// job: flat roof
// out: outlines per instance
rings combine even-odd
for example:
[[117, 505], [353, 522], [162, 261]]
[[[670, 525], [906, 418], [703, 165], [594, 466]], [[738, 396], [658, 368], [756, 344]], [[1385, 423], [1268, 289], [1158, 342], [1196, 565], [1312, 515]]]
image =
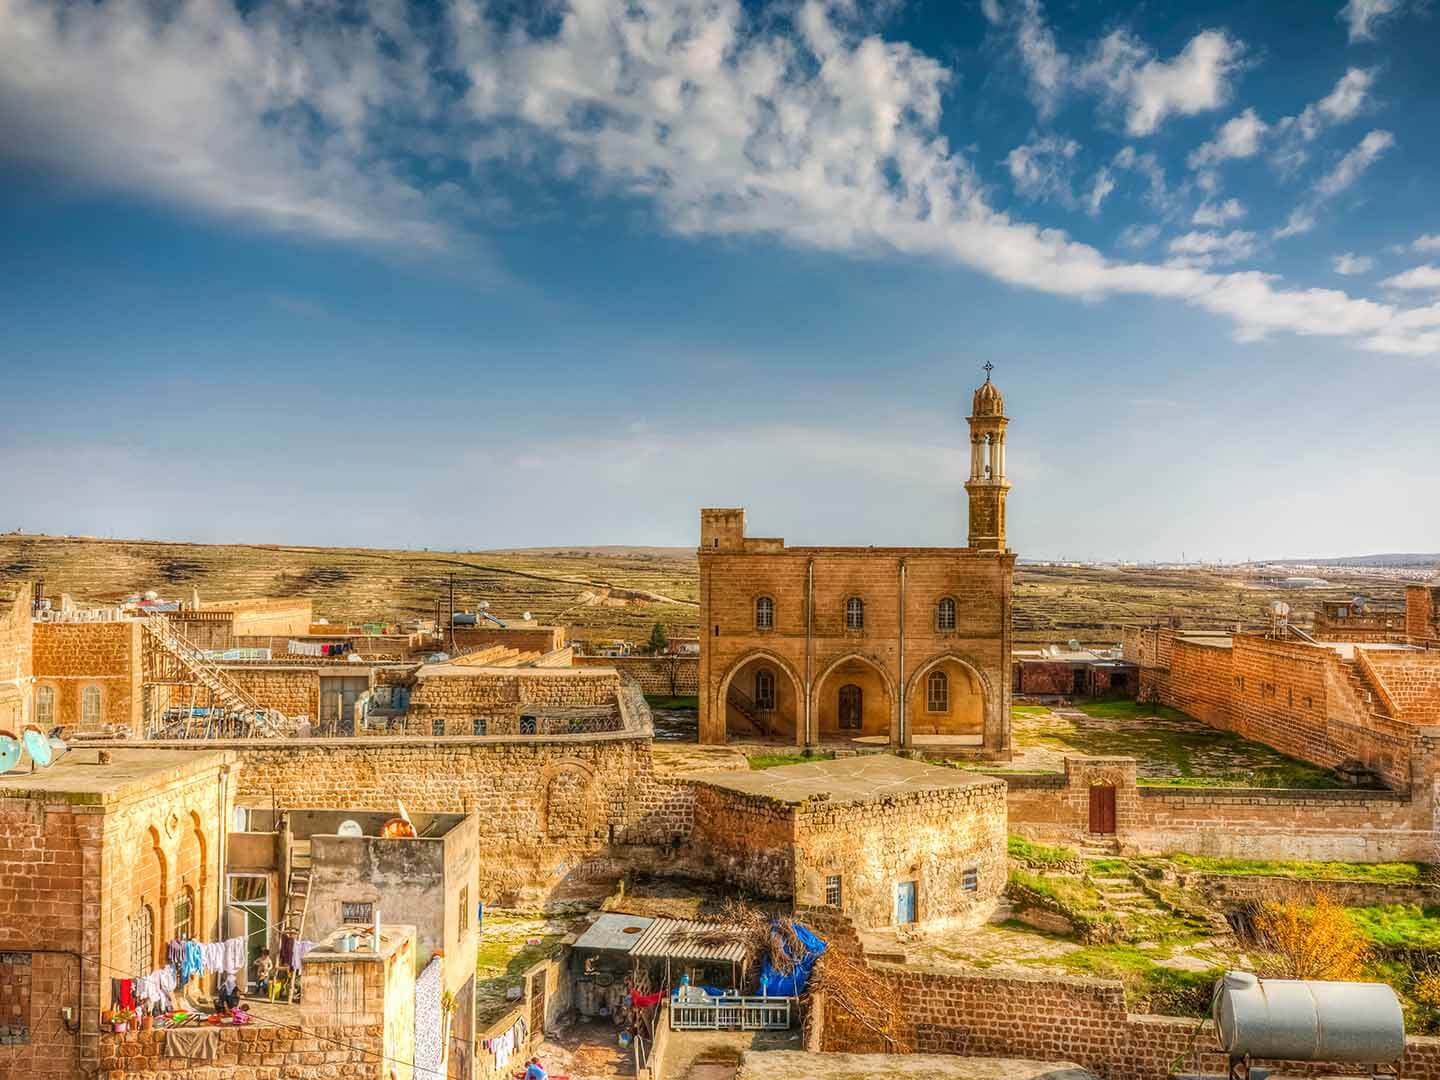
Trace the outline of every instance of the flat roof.
[[417, 677], [423, 678], [451, 676], [461, 677], [485, 674], [516, 674], [522, 672], [528, 676], [536, 675], [553, 678], [594, 678], [608, 673], [615, 674], [615, 669], [604, 666], [565, 667], [485, 665], [467, 664], [449, 661], [422, 664], [416, 673]]
[[768, 798], [794, 806], [817, 796], [839, 803], [863, 802], [910, 792], [962, 788], [995, 784], [994, 778], [953, 768], [932, 765], [886, 753], [878, 753], [810, 762], [762, 770], [703, 773], [693, 776], [691, 782]]
[[1094, 1074], [1070, 1062], [912, 1054], [896, 1055], [830, 1053], [815, 1053], [797, 1050], [750, 1051], [743, 1052], [737, 1077], [741, 1080], [853, 1080], [859, 1076], [870, 1080], [915, 1080], [918, 1076], [936, 1080], [1095, 1080]]
[[598, 919], [587, 928], [574, 943], [574, 948], [606, 950], [628, 953], [633, 949], [640, 936], [655, 920], [651, 918], [608, 912], [600, 915]]
[[150, 792], [172, 781], [219, 767], [231, 760], [226, 752], [132, 747], [106, 747], [112, 757], [109, 765], [99, 764], [100, 747], [88, 747], [68, 750], [48, 768], [31, 772], [27, 755], [13, 771], [0, 775], [0, 798], [37, 798], [60, 797], [68, 801], [99, 804], [114, 802], [133, 794]]
[[1322, 642], [1321, 645], [1338, 653], [1344, 658], [1348, 660], [1354, 659], [1356, 649], [1360, 648], [1366, 651], [1389, 651], [1416, 652], [1425, 651], [1418, 647], [1399, 643], [1341, 642]]
[[631, 951], [631, 956], [649, 958], [666, 958], [697, 961], [729, 961], [742, 964], [749, 958], [743, 931], [736, 927], [719, 923], [663, 918], [657, 918], [640, 934]]

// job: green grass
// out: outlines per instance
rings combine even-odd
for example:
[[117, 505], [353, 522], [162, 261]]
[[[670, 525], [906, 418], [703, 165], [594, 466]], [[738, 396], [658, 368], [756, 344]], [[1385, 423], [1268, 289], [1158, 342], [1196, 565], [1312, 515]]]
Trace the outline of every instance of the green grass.
[[1007, 841], [1008, 854], [1011, 859], [1028, 867], [1038, 869], [1058, 868], [1074, 863], [1078, 857], [1075, 851], [1067, 847], [1045, 845], [1032, 842], [1020, 836], [1010, 835]]
[[1440, 907], [1422, 907], [1410, 904], [1346, 909], [1348, 915], [1374, 947], [1387, 950], [1410, 949], [1432, 950], [1440, 947]]
[[1137, 759], [1138, 781], [1141, 785], [1191, 787], [1332, 788], [1343, 786], [1332, 772], [1284, 755], [1263, 744], [1206, 725], [1173, 708], [1124, 700], [1114, 700], [1077, 704], [1085, 720], [1044, 710], [1016, 715], [1017, 741], [1022, 745], [1048, 746], [1067, 752], [1103, 756], [1128, 756]]
[[1098, 920], [1106, 916], [1099, 892], [1091, 883], [1079, 877], [1062, 875], [1032, 873], [1024, 869], [1012, 868], [1009, 875], [1010, 881], [1023, 888], [1050, 900], [1067, 912], [1071, 912], [1083, 919]]
[[[507, 989], [522, 985], [524, 972], [534, 964], [551, 956], [559, 947], [565, 935], [561, 933], [531, 932], [523, 922], [519, 926], [505, 915], [486, 918], [476, 956], [476, 987], [477, 1021], [483, 1025], [497, 1019], [515, 1004], [505, 997]], [[537, 944], [528, 944], [533, 937]]]
[[808, 755], [798, 754], [756, 754], [748, 757], [749, 766], [753, 770], [760, 770], [804, 763], [820, 760], [828, 760], [834, 757], [833, 753], [823, 752]]
[[670, 696], [645, 694], [645, 700], [650, 707], [671, 710], [698, 710], [698, 695], [683, 696]]
[[1180, 868], [1195, 872], [1226, 875], [1262, 875], [1301, 879], [1339, 880], [1397, 884], [1416, 884], [1425, 880], [1427, 868], [1419, 863], [1361, 863], [1211, 858], [1180, 853], [1166, 856]]
[[1164, 1015], [1200, 1017], [1208, 1016], [1215, 979], [1223, 972], [1220, 968], [1202, 972], [1185, 971], [1157, 964], [1152, 951], [1129, 945], [1090, 945], [1059, 957], [1059, 963], [1075, 974], [1115, 979], [1124, 984], [1128, 1006], [1132, 1009]]
[[1012, 715], [1025, 716], [1036, 716], [1043, 715], [1049, 711], [1048, 707], [1035, 705], [1016, 705], [1012, 707]]

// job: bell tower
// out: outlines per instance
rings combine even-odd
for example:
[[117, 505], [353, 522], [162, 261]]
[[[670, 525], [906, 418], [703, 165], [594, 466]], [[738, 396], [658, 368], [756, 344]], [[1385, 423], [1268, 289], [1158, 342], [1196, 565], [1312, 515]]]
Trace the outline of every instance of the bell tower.
[[1006, 550], [1005, 525], [1005, 502], [1009, 487], [1005, 470], [1005, 441], [1008, 418], [1004, 416], [1004, 399], [989, 377], [994, 365], [988, 362], [983, 366], [987, 372], [985, 382], [973, 394], [972, 413], [968, 419], [971, 441], [971, 474], [965, 485], [969, 499], [968, 548], [1002, 552]]

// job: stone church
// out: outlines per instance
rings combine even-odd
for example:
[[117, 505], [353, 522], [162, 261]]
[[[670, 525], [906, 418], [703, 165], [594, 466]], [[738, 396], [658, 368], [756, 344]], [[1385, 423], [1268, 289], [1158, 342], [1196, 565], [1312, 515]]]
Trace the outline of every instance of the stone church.
[[783, 539], [747, 537], [744, 509], [701, 509], [700, 559], [700, 740], [706, 744], [780, 738], [800, 746], [831, 744], [931, 746], [999, 760], [1010, 756], [1010, 669], [1013, 554], [1005, 544], [1006, 475], [1004, 402], [987, 369], [987, 379], [973, 395], [970, 426], [969, 535], [965, 548], [787, 547]]

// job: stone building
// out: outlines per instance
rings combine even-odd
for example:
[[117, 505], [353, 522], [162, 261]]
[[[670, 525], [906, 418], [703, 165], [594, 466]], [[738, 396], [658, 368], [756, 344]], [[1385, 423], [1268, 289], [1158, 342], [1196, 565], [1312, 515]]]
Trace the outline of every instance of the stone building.
[[733, 886], [803, 906], [839, 908], [861, 928], [933, 929], [981, 923], [990, 916], [1007, 880], [1007, 814], [1005, 781], [970, 772], [926, 764], [886, 754], [869, 754], [763, 770], [702, 774], [693, 778], [695, 803], [691, 853], [703, 872]]
[[0, 774], [0, 999], [5, 1002], [7, 1039], [0, 1039], [0, 1075], [59, 1080], [94, 1075], [100, 1056], [100, 1013], [111, 1006], [111, 979], [145, 976], [164, 962], [165, 942], [179, 935], [215, 940], [222, 906], [222, 828], [233, 794], [229, 755], [222, 752], [116, 747], [105, 761], [96, 749], [72, 750], [46, 770]]
[[1009, 487], [1005, 471], [1006, 419], [1001, 394], [989, 378], [972, 396], [968, 545], [954, 548], [787, 547], [782, 539], [747, 537], [744, 509], [702, 509], [699, 559], [702, 642], [700, 662], [700, 740], [720, 744], [731, 738], [782, 738], [803, 746], [853, 738], [880, 745], [944, 744], [995, 759], [1009, 756], [1009, 727], [1012, 582], [1015, 556], [1005, 545], [1005, 502]]
[[31, 588], [25, 584], [0, 583], [0, 729], [18, 733], [30, 720], [33, 689], [33, 641], [31, 621]]

